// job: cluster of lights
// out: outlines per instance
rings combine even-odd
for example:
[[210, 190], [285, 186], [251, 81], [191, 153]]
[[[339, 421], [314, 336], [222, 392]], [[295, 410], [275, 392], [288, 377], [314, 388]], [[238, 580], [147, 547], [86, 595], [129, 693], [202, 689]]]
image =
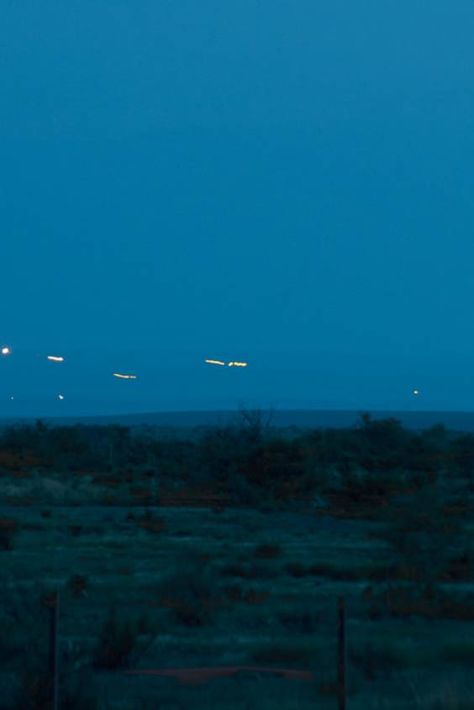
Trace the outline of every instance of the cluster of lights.
[[225, 366], [232, 367], [247, 367], [249, 363], [237, 361], [232, 361], [227, 363], [223, 361], [219, 360], [209, 359], [205, 359], [205, 363], [213, 365], [225, 367]]
[[[206, 359], [205, 362], [212, 365], [224, 367], [235, 367], [244, 368], [248, 366], [248, 362], [236, 361], [227, 362], [220, 360], [210, 359]], [[113, 372], [113, 377], [120, 380], [137, 380], [137, 374], [129, 374], [118, 372]], [[65, 358], [61, 355], [47, 355], [46, 358], [49, 362], [56, 363], [65, 363]], [[11, 355], [12, 351], [10, 347], [5, 345], [0, 350], [2, 356], [6, 357]], [[58, 394], [56, 398], [60, 401], [64, 401], [65, 397], [63, 394]], [[14, 401], [15, 397], [11, 395], [10, 400]]]
[[[113, 377], [123, 380], [136, 380], [138, 375], [131, 374], [113, 373]], [[56, 363], [65, 363], [65, 358], [60, 355], [47, 355], [46, 358], [49, 362]], [[5, 345], [6, 346], [1, 347], [0, 352], [2, 356], [6, 357], [11, 355], [12, 351], [10, 347]], [[65, 397], [63, 393], [57, 395], [57, 399], [60, 401], [64, 401]], [[15, 397], [10, 395], [10, 401], [14, 401]]]
[[[215, 359], [206, 359], [205, 363], [215, 366], [226, 367], [233, 367], [244, 368], [248, 366], [248, 362], [238, 361], [233, 361], [227, 362]], [[137, 375], [114, 372], [112, 377], [122, 380], [137, 380]], [[58, 355], [48, 355], [46, 360], [56, 363], [63, 363], [66, 359], [62, 356]], [[3, 357], [7, 357], [11, 355], [12, 351], [10, 347], [6, 345], [0, 348], [0, 352]], [[420, 396], [421, 392], [417, 387], [412, 390], [412, 395], [416, 397]], [[65, 398], [63, 394], [58, 394], [58, 400], [63, 401]], [[12, 401], [16, 398], [11, 395], [10, 400]]]

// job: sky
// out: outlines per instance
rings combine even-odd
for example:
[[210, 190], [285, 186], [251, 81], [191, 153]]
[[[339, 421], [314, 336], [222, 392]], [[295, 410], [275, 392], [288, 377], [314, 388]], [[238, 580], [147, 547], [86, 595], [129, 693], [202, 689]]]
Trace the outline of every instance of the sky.
[[[289, 408], [473, 410], [474, 399], [473, 261], [474, 5], [471, 1], [371, 0], [242, 0], [236, 2], [181, 0], [4, 0], [0, 28], [0, 344], [12, 347], [12, 356], [0, 358], [0, 415], [91, 414], [249, 406]], [[204, 358], [248, 361], [248, 368], [216, 368], [204, 365]], [[137, 381], [118, 381], [111, 376], [114, 371], [137, 373]], [[64, 364], [47, 363], [46, 354], [63, 354]]]

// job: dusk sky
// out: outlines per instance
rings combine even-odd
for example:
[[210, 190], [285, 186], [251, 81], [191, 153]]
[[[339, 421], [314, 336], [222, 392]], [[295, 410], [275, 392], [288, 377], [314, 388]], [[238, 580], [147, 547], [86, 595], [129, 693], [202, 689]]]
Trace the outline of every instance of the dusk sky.
[[[4, 0], [0, 24], [0, 263], [1, 273], [0, 344], [12, 347], [12, 355], [0, 359], [0, 415], [83, 414], [254, 406], [283, 408], [392, 409], [474, 409], [474, 5], [471, 1], [281, 0], [175, 0]], [[204, 358], [248, 361], [246, 369], [206, 367]], [[136, 372], [137, 381], [117, 381], [112, 372]], [[64, 364], [47, 363], [47, 354], [64, 355]]]

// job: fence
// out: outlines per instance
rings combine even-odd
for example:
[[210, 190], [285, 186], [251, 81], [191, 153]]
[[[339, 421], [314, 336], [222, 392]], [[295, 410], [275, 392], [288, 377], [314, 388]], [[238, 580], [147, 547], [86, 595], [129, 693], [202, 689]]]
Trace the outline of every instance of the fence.
[[[126, 670], [125, 674], [139, 676], [174, 677], [183, 683], [198, 684], [207, 682], [215, 678], [232, 676], [241, 673], [249, 673], [261, 675], [269, 674], [291, 680], [315, 681], [314, 672], [307, 670], [254, 666], [233, 666], [229, 667], [182, 668], [169, 668], [145, 670]], [[46, 601], [46, 605], [49, 610], [50, 619], [49, 630], [49, 664], [48, 671], [50, 679], [51, 697], [50, 710], [60, 710], [59, 663], [60, 625], [59, 627], [60, 601], [59, 593], [55, 593]], [[338, 710], [347, 710], [347, 661], [346, 606], [345, 599], [340, 597], [337, 602], [337, 654], [336, 681]]]

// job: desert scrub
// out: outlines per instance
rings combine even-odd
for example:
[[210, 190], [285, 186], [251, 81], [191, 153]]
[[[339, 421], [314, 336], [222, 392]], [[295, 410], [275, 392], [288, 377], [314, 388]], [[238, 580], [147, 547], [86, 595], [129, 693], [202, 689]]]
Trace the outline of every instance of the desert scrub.
[[85, 575], [77, 574], [73, 574], [68, 581], [67, 587], [72, 596], [76, 597], [80, 597], [87, 596], [87, 590], [89, 583], [89, 578]]
[[143, 516], [137, 520], [137, 522], [139, 527], [149, 532], [154, 533], [159, 533], [163, 532], [166, 528], [166, 521], [162, 518], [156, 515], [148, 508]]
[[203, 569], [203, 565], [195, 561], [184, 565], [184, 569], [175, 572], [167, 577], [161, 584], [158, 591], [160, 604], [169, 610], [174, 621], [183, 626], [197, 627], [206, 625], [212, 622], [223, 604], [223, 595], [218, 593], [216, 581], [214, 575], [209, 567]]
[[308, 576], [322, 577], [339, 581], [358, 581], [363, 580], [384, 581], [398, 578], [398, 573], [396, 568], [392, 566], [377, 565], [368, 563], [364, 565], [353, 566], [349, 567], [336, 567], [330, 564], [319, 564], [306, 566], [298, 562], [291, 562], [286, 565], [285, 570], [288, 575], [297, 578], [310, 577]]
[[126, 667], [135, 648], [137, 641], [137, 632], [133, 627], [130, 621], [122, 621], [118, 619], [115, 611], [111, 610], [108, 617], [102, 627], [94, 655], [93, 664], [96, 668], [111, 670]]
[[367, 606], [369, 617], [373, 619], [378, 619], [388, 616], [399, 618], [417, 616], [429, 619], [451, 619], [469, 621], [474, 620], [474, 593], [449, 593], [431, 584], [423, 587], [411, 584], [397, 585], [392, 584], [376, 589], [369, 587], [365, 590], [364, 595]]
[[24, 669], [20, 677], [20, 685], [14, 708], [16, 710], [44, 710], [51, 706], [51, 695], [52, 691], [51, 676], [47, 672], [43, 671]]
[[89, 669], [82, 671], [66, 674], [62, 680], [61, 685], [61, 710], [100, 710], [101, 704], [98, 695], [98, 689], [94, 678]]
[[472, 661], [474, 657], [474, 641], [467, 637], [458, 641], [447, 644], [441, 649], [441, 657], [444, 662], [451, 663], [457, 665], [463, 665], [472, 666]]
[[284, 628], [292, 633], [301, 634], [317, 632], [321, 627], [321, 612], [317, 612], [298, 608], [296, 609], [289, 609], [278, 613], [277, 616], [278, 620], [283, 627]]
[[267, 579], [275, 578], [278, 574], [278, 570], [272, 568], [264, 564], [254, 564], [242, 562], [240, 563], [230, 563], [222, 567], [221, 571], [222, 577], [235, 577], [248, 580]]
[[317, 651], [312, 643], [289, 643], [282, 639], [280, 642], [267, 645], [263, 645], [254, 649], [251, 653], [251, 660], [257, 663], [274, 665], [282, 664], [289, 666], [296, 666], [300, 668], [306, 668], [314, 661], [317, 655]]
[[373, 681], [379, 678], [388, 677], [404, 669], [422, 666], [433, 659], [426, 650], [413, 644], [367, 640], [365, 643], [354, 643], [349, 649], [349, 659], [352, 665], [362, 673], [368, 680]]
[[255, 557], [263, 559], [274, 559], [282, 555], [282, 549], [279, 544], [271, 543], [264, 543], [256, 546], [254, 553]]
[[4, 551], [12, 550], [14, 546], [14, 539], [18, 531], [18, 524], [16, 521], [9, 519], [0, 519], [0, 550], [6, 550]]

